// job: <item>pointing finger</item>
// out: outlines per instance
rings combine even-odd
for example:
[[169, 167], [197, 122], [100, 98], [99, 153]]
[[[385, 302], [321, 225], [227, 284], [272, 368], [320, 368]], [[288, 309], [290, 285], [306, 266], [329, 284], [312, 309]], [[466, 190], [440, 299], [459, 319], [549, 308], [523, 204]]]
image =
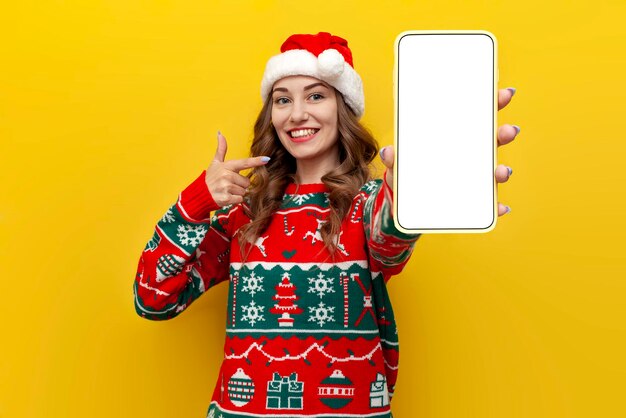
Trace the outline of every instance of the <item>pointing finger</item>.
[[263, 156], [258, 157], [253, 157], [245, 159], [227, 161], [225, 164], [225, 167], [233, 171], [238, 172], [245, 169], [261, 166], [267, 164], [271, 157]]

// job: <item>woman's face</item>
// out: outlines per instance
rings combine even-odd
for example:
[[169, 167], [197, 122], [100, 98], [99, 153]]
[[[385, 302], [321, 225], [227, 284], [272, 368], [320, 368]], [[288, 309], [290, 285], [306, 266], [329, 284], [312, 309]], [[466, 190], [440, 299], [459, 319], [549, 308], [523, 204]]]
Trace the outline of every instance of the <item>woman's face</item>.
[[333, 165], [338, 163], [339, 156], [338, 147], [338, 118], [337, 101], [335, 89], [324, 82], [315, 78], [306, 76], [289, 76], [278, 81], [273, 85], [272, 96], [272, 107], [271, 116], [274, 127], [282, 144], [287, 150], [299, 163], [305, 162]]

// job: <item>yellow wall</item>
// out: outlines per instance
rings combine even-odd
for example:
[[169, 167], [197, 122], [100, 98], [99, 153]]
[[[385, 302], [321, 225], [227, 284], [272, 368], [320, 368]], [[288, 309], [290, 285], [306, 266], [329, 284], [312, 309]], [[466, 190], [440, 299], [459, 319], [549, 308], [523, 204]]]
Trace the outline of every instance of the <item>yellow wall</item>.
[[142, 320], [134, 313], [131, 287], [138, 258], [156, 223], [181, 190], [212, 160], [218, 128], [230, 139], [229, 158], [246, 157], [253, 121], [260, 107], [259, 88], [265, 61], [289, 34], [326, 30], [348, 38], [367, 93], [365, 122], [384, 145], [393, 143], [393, 41], [399, 32], [411, 29], [487, 29], [499, 40], [500, 87], [514, 86], [519, 90], [510, 106], [499, 114], [500, 123], [515, 123], [523, 128], [516, 141], [499, 151], [499, 161], [514, 168], [510, 183], [499, 186], [500, 199], [513, 208], [492, 233], [482, 235], [431, 235], [422, 238], [406, 271], [389, 284], [401, 330], [401, 371], [393, 404], [396, 417], [625, 417], [624, 384], [626, 377], [626, 278], [624, 195], [626, 145], [623, 125], [626, 24], [624, 1], [417, 1], [382, 2], [228, 1], [31, 1], [4, 2], [0, 14], [0, 181], [0, 259], [2, 338], [0, 346], [0, 417], [204, 417], [220, 364], [227, 287], [214, 288], [174, 321], [156, 323]]

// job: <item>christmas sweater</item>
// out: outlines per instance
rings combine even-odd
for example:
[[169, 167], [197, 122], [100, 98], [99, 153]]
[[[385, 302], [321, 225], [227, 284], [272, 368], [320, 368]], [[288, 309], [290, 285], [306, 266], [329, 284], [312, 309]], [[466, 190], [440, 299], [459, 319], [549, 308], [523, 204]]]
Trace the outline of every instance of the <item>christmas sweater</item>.
[[399, 345], [395, 320], [385, 283], [404, 267], [419, 236], [403, 234], [395, 228], [392, 217], [392, 191], [383, 180], [371, 180], [360, 189], [336, 239], [337, 251], [332, 258], [322, 242], [320, 231], [329, 213], [328, 190], [324, 184], [288, 185], [280, 208], [274, 215], [267, 229], [255, 242], [245, 260], [241, 256], [236, 230], [250, 221], [241, 204], [218, 208], [208, 190], [204, 171], [180, 196], [157, 224], [153, 236], [142, 253], [134, 283], [135, 308], [139, 315], [148, 319], [161, 320], [175, 317], [212, 286], [227, 280], [229, 286], [224, 356], [207, 414], [209, 418], [278, 417], [391, 417], [390, 402], [397, 378]]

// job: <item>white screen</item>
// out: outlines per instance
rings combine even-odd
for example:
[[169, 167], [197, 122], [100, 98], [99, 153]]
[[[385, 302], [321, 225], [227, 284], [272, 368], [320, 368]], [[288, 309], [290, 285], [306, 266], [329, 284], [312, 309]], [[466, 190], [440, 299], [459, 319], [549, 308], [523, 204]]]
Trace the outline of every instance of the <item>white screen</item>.
[[397, 152], [396, 215], [398, 225], [405, 229], [426, 232], [482, 232], [492, 229], [495, 223], [495, 105], [496, 84], [495, 55], [495, 39], [483, 33], [449, 33], [423, 34], [407, 33], [398, 38], [396, 77], [397, 101], [396, 147]]

